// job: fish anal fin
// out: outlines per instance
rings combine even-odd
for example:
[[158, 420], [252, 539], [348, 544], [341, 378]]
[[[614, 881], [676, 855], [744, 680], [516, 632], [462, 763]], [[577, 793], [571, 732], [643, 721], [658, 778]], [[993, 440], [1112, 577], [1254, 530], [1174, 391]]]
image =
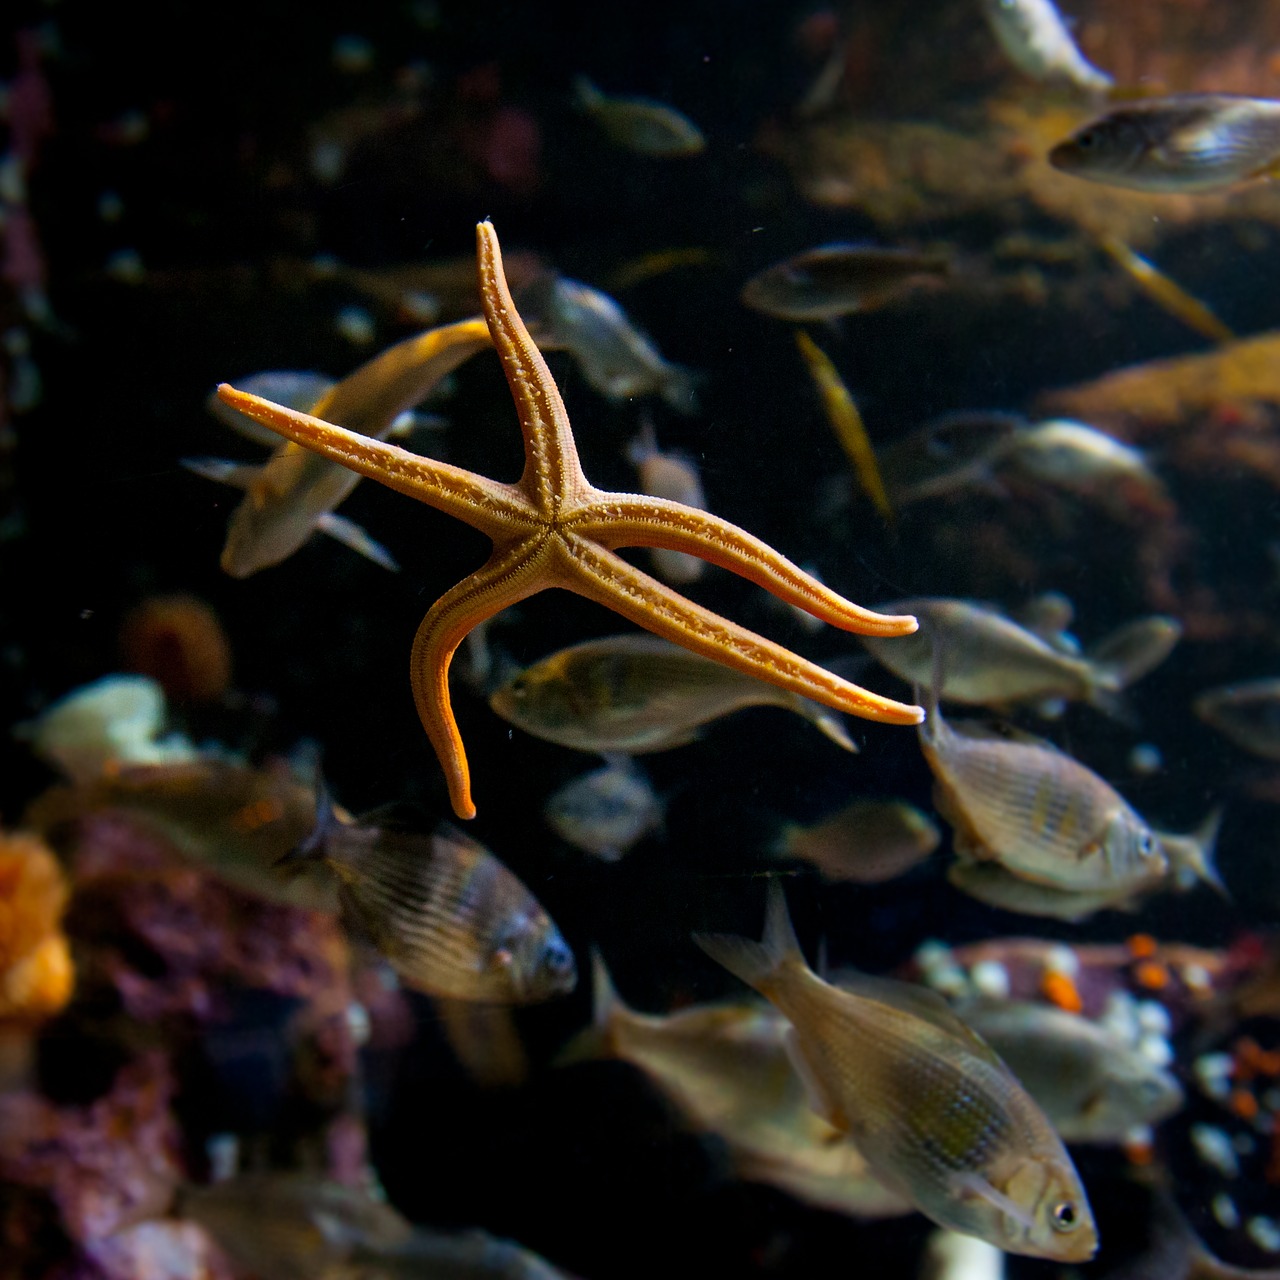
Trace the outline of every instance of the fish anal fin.
[[794, 1027], [788, 1027], [783, 1042], [786, 1054], [804, 1089], [808, 1105], [815, 1114], [834, 1129], [842, 1133], [849, 1133], [851, 1128], [848, 1118], [823, 1085], [806, 1058]]
[[186, 458], [181, 460], [181, 464], [185, 469], [212, 481], [248, 491], [256, 484], [264, 469], [262, 465], [257, 464], [239, 463], [223, 459], [207, 458]]
[[399, 566], [390, 553], [358, 524], [333, 512], [327, 512], [319, 517], [316, 523], [317, 528], [339, 542], [389, 571], [398, 572]]

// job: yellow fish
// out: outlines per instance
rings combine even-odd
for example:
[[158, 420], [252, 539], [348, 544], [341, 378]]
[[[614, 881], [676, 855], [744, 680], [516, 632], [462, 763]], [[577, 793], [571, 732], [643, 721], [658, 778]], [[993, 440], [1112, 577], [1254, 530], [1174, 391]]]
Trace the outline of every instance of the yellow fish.
[[581, 751], [637, 754], [674, 748], [694, 740], [701, 725], [749, 706], [780, 706], [806, 718], [845, 750], [857, 750], [836, 714], [818, 704], [755, 679], [654, 636], [625, 634], [584, 642], [556, 652], [511, 677], [490, 696], [490, 707], [507, 721], [540, 738]]
[[[287, 559], [318, 529], [392, 571], [398, 567], [388, 553], [359, 526], [334, 512], [360, 481], [360, 475], [290, 442], [280, 443], [266, 464], [257, 467], [214, 459], [187, 459], [183, 464], [202, 476], [245, 489], [245, 497], [232, 515], [220, 563], [225, 572], [240, 579]], [[492, 344], [484, 320], [477, 318], [426, 331], [391, 347], [336, 384], [313, 403], [295, 406], [335, 424], [381, 439], [389, 434], [397, 418], [425, 398], [442, 380], [468, 358]]]
[[285, 859], [286, 866], [323, 862], [338, 876], [342, 916], [349, 928], [369, 938], [406, 984], [426, 994], [484, 1003], [523, 1004], [538, 1002], [572, 990], [577, 978], [573, 954], [549, 916], [522, 882], [483, 846], [444, 823], [432, 836], [343, 820], [330, 809], [309, 838]]
[[895, 518], [866, 428], [855, 402], [829, 357], [800, 329], [794, 336], [820, 394], [828, 417], [839, 441], [853, 465], [860, 484], [884, 520], [891, 524]]
[[904, 983], [857, 977], [854, 989], [833, 987], [811, 971], [798, 947], [780, 887], [773, 883], [763, 944], [718, 934], [695, 938], [707, 953], [768, 998], [791, 1022], [790, 1046], [824, 1119], [851, 1137], [877, 1177], [941, 1226], [979, 1237], [1010, 1252], [1065, 1261], [1087, 1261], [1097, 1249], [1097, 1232], [1083, 1186], [1052, 1125], [1004, 1064], [934, 993]]

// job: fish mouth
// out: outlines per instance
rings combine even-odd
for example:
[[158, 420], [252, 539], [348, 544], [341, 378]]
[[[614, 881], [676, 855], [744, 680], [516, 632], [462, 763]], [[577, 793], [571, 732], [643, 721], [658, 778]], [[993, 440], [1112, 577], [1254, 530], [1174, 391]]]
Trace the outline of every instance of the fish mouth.
[[1061, 171], [1072, 173], [1077, 173], [1080, 169], [1079, 153], [1072, 139], [1053, 145], [1048, 154], [1048, 162], [1054, 168]]

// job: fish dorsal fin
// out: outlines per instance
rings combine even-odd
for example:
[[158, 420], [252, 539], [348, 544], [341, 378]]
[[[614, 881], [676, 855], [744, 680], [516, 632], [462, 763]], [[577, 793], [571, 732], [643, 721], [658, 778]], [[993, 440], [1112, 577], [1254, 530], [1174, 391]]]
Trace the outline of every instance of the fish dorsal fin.
[[882, 1004], [925, 1021], [951, 1036], [961, 1039], [974, 1053], [989, 1062], [1002, 1066], [999, 1056], [959, 1017], [939, 994], [925, 987], [893, 979], [874, 977], [853, 971], [843, 971], [835, 985], [850, 994]]

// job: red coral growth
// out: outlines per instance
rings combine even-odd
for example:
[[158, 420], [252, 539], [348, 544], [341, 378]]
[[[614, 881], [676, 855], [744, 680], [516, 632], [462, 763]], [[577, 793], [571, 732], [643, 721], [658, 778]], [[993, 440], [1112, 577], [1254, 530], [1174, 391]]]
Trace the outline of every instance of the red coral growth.
[[58, 1207], [66, 1232], [80, 1244], [102, 1239], [125, 1226], [166, 1212], [183, 1172], [178, 1158], [180, 1132], [169, 1106], [174, 1087], [164, 1055], [150, 1052], [121, 1070], [108, 1094], [87, 1107], [60, 1107], [31, 1092], [0, 1097], [0, 1178], [47, 1193]]
[[126, 669], [154, 678], [173, 702], [210, 702], [219, 698], [228, 690], [231, 680], [231, 648], [218, 616], [207, 603], [187, 593], [149, 598], [127, 615], [121, 627], [120, 646]]

